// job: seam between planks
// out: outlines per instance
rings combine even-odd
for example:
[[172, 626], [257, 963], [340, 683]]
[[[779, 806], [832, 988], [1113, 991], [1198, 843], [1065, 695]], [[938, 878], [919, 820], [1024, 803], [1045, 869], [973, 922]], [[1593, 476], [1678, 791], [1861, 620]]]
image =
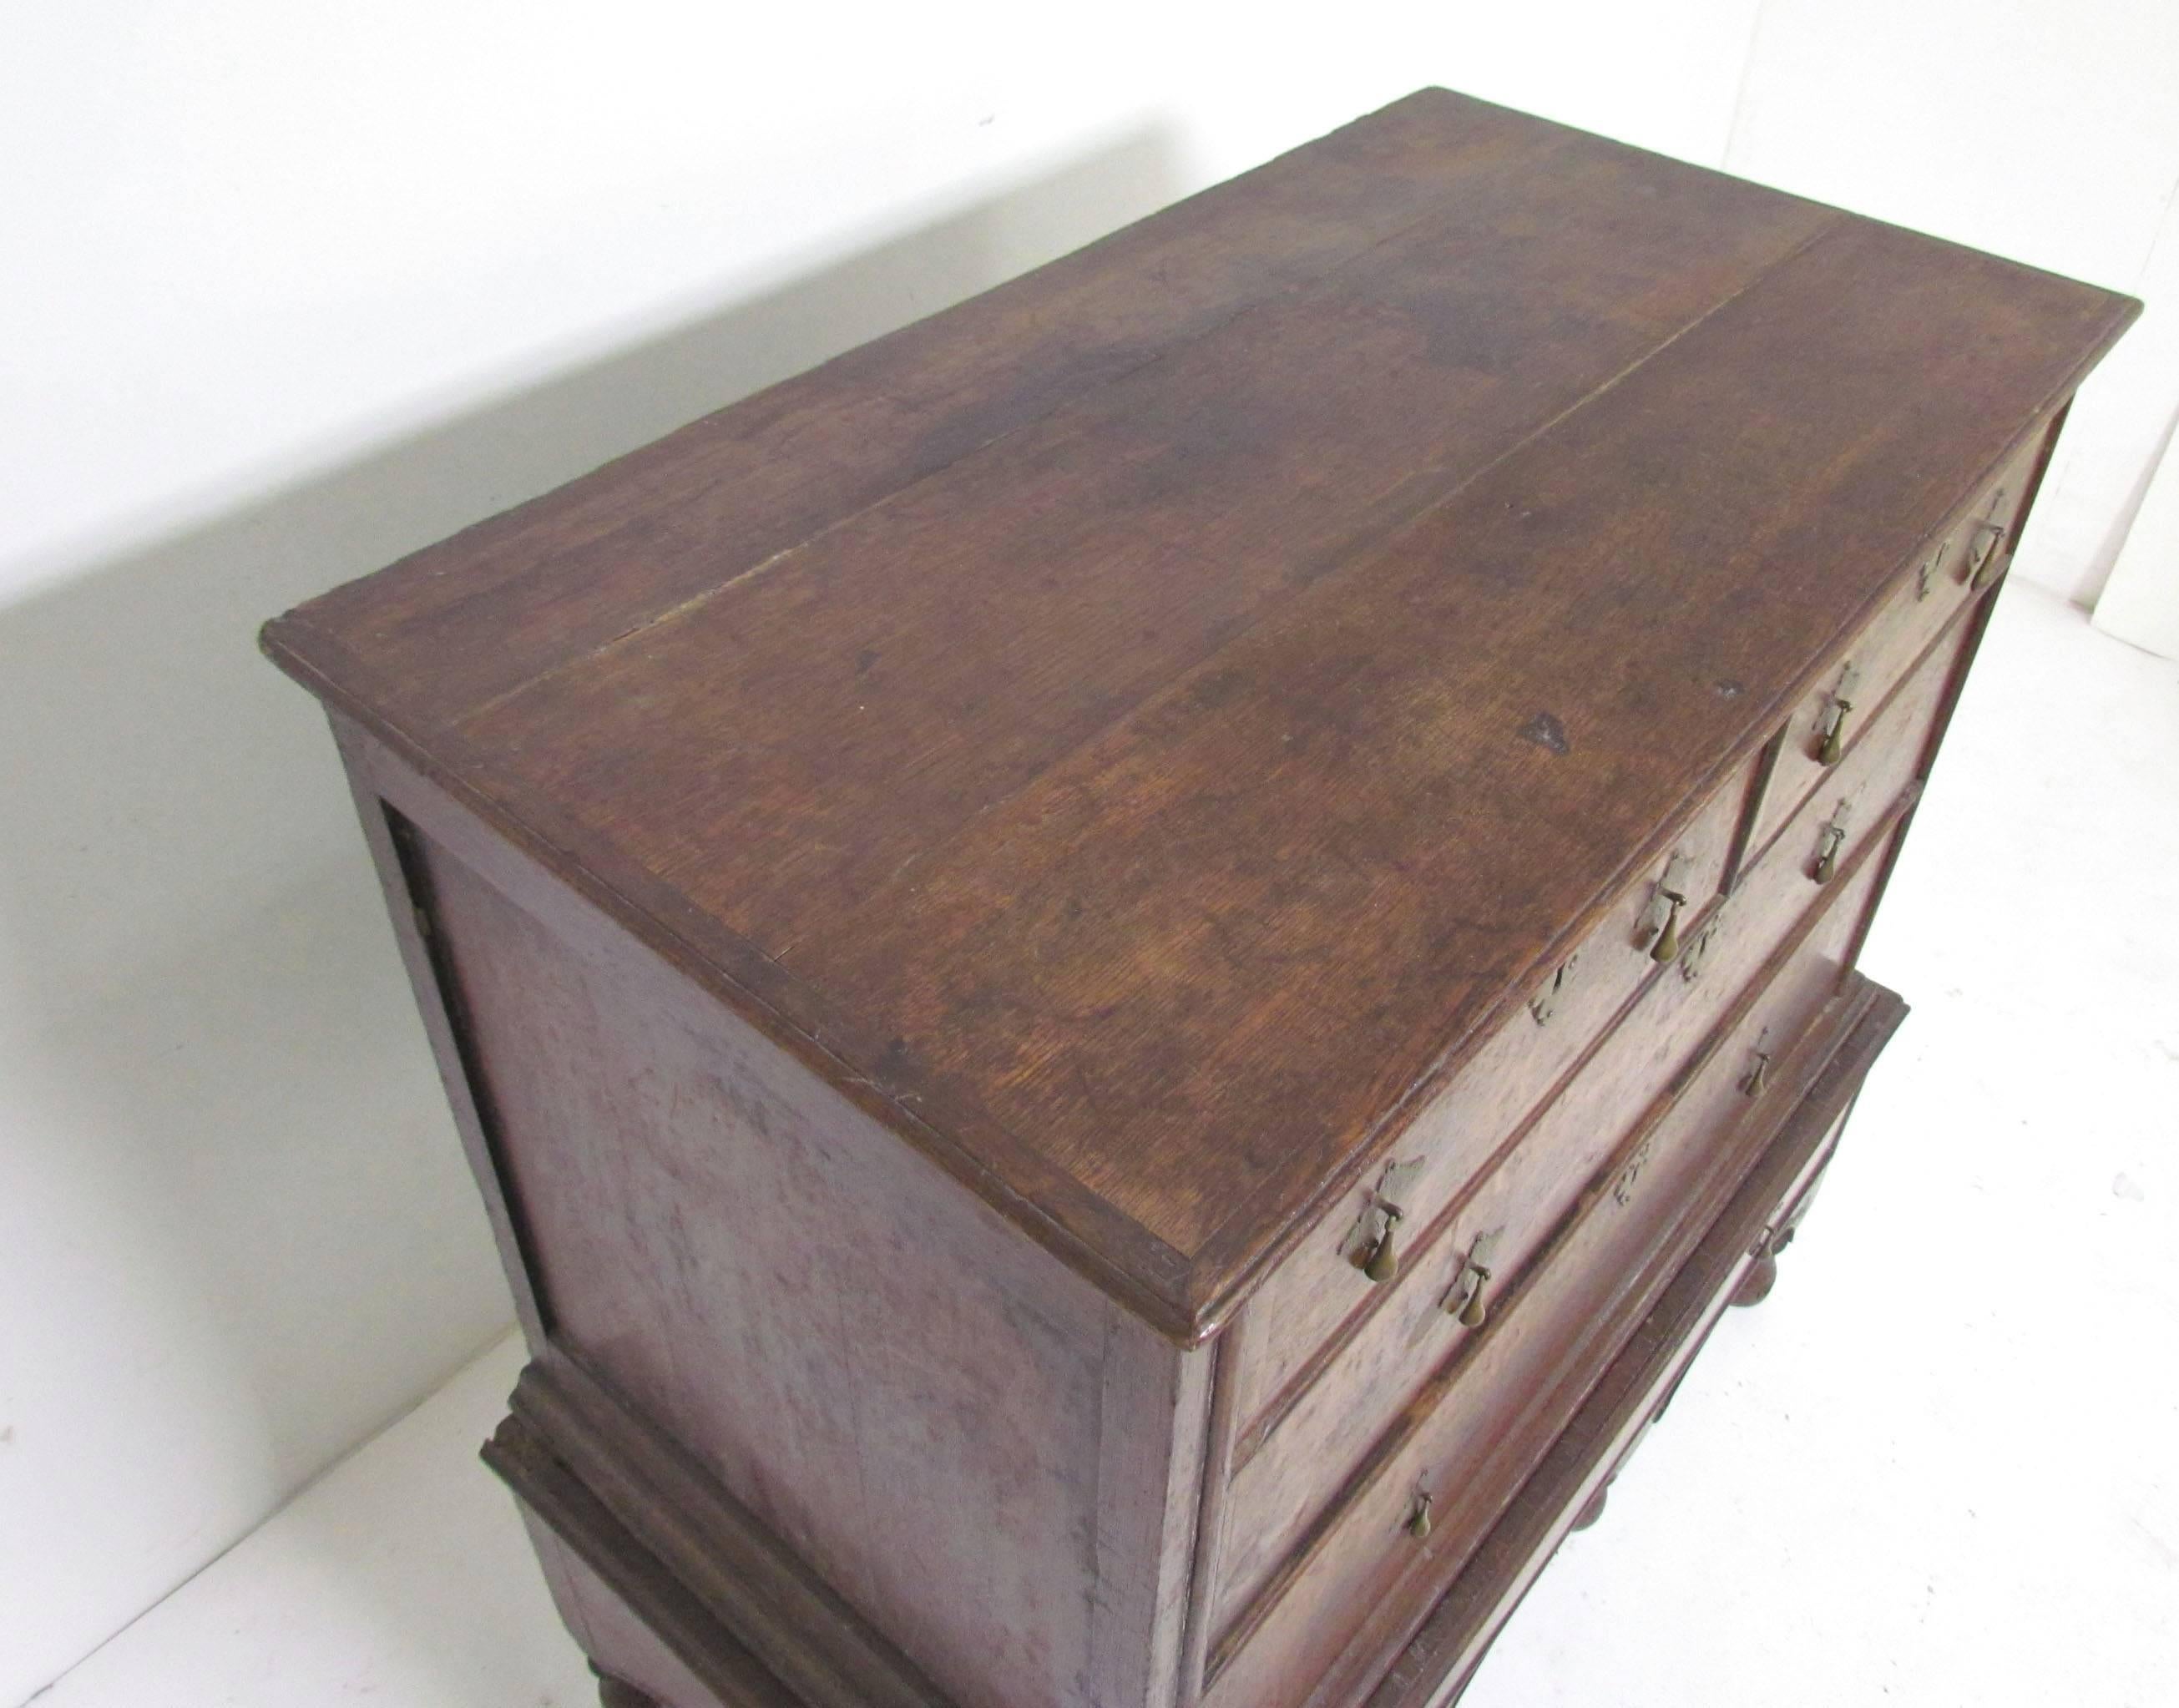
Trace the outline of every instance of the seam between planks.
[[[595, 661], [618, 646], [704, 607], [715, 598], [795, 558], [835, 533], [951, 474], [963, 464], [1039, 426], [1266, 310], [1317, 295], [1350, 269], [1442, 216], [1459, 200], [1457, 189], [1432, 201], [1427, 210], [1349, 253], [1309, 279], [1286, 284], [1151, 352], [1136, 362], [1100, 376], [1086, 387], [1056, 400], [1048, 408], [961, 450], [944, 461], [824, 524], [805, 537], [568, 657], [557, 661], [461, 712], [449, 727], [464, 728], [546, 681]], [[1735, 291], [1535, 431], [1544, 432], [1756, 283], [1847, 216], [1828, 209], [1830, 220], [1778, 261], [1768, 265]], [[1147, 693], [1113, 722], [1122, 722], [1133, 710], [1188, 675], [1245, 629]], [[1448, 492], [1413, 518], [1396, 524], [1386, 537], [1388, 541], [1455, 494]], [[1550, 152], [1572, 146], [1583, 134], [1567, 129], [1552, 138]], [[1524, 437], [1489, 466], [1529, 442]], [[1092, 730], [1085, 743], [1111, 725]]]

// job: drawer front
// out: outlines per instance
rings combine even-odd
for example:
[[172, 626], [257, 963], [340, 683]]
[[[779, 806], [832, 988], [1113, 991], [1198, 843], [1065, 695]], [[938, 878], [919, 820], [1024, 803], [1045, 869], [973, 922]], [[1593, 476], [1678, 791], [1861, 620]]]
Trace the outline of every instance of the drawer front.
[[1784, 823], [1823, 783], [1827, 753], [1849, 751], [1883, 703], [1938, 631], [2001, 568], [2022, 522], [2045, 435], [2039, 428], [2012, 457], [1969, 507], [1957, 514], [1928, 557], [1904, 580], [1793, 713], [1785, 730], [1758, 810], [1748, 847], [1751, 857], [1759, 856]]
[[1247, 1425], [1275, 1401], [1349, 1316], [1369, 1307], [1376, 1287], [1360, 1261], [1385, 1224], [1374, 1206], [1382, 1197], [1403, 1211], [1394, 1244], [1430, 1226], [1458, 1190], [1483, 1169], [1526, 1113], [1542, 1100], [1656, 969], [1648, 953], [1658, 933], [1652, 914], [1668, 867], [1675, 864], [1685, 919], [1719, 890], [1748, 801], [1755, 764], [1733, 772], [1691, 819], [1667, 857], [1623, 891], [1547, 986], [1503, 1019], [1447, 1087], [1415, 1117], [1386, 1165], [1327, 1213], [1264, 1284], [1249, 1307], [1252, 1321], [1278, 1325], [1276, 1335], [1255, 1335], [1238, 1381], [1236, 1414]]
[[[1663, 1088], [1802, 915], [1826, 898], [1816, 876], [1828, 848], [1832, 872], [1846, 868], [1863, 840], [1880, 833], [1891, 805], [1911, 782], [1968, 630], [1962, 623], [1924, 661], [1765, 860], [1748, 873], [1716, 916], [1715, 935], [1704, 942], [1707, 922], [1695, 927], [1682, 965], [1659, 969], [1635, 1005], [1498, 1162], [1434, 1226], [1419, 1230], [1409, 1265], [1380, 1305], [1296, 1395], [1239, 1433], [1215, 1617], [1231, 1619], [1260, 1590], [1405, 1402], [1469, 1332], [1458, 1313], [1470, 1305], [1469, 1255], [1479, 1236], [1490, 1238], [1480, 1314], [1487, 1320], [1491, 1297], [1514, 1284], [1638, 1112]], [[1243, 1359], [1282, 1328], [1277, 1316], [1259, 1318], [1252, 1303]]]
[[[1368, 1614], [1411, 1571], [1426, 1565], [1433, 1579], [1447, 1576], [1482, 1537], [1616, 1348], [1603, 1343], [1604, 1324], [1639, 1321], [1624, 1294], [1649, 1253], [1713, 1171], [1744, 1166], [1748, 1115], [1761, 1101], [1748, 1092], [1759, 1050], [1784, 1058], [1835, 991], [1881, 868], [1880, 849], [1872, 843], [1830, 893], [1807, 931], [1690, 1066], [1677, 1096], [1623, 1141], [1546, 1252], [1436, 1382], [1415, 1398], [1265, 1604], [1223, 1633], [1214, 1652], [1208, 1708], [1276, 1708], [1301, 1701]], [[1424, 1540], [1409, 1528], [1420, 1495], [1431, 1496], [1432, 1528]]]

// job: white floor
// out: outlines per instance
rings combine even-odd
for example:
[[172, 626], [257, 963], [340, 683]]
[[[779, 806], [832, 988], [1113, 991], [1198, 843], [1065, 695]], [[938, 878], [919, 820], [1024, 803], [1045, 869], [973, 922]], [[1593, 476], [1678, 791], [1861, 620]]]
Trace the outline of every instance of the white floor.
[[[1916, 1006], [1869, 1087], [1833, 1176], [1767, 1305], [1732, 1315], [1619, 1484], [1602, 1524], [1571, 1541], [1498, 1644], [1464, 1708], [1813, 1708], [1867, 1703], [2132, 1708], [2179, 1704], [2179, 667], [2135, 653], [2024, 586], [2007, 593], [1863, 965]], [[473, 1453], [499, 1414], [520, 1355], [508, 1341], [52, 1687], [40, 1708], [303, 1708], [366, 1701], [398, 1708], [588, 1708], [590, 1680], [557, 1626], [511, 1508]]]

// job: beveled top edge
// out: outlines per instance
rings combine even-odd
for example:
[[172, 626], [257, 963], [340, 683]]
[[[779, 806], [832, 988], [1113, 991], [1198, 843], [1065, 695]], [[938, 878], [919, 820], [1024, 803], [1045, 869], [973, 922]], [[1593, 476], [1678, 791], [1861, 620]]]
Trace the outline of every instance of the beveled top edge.
[[[849, 1025], [832, 1025], [827, 997], [717, 920], [678, 909], [657, 883], [532, 794], [497, 785], [492, 755], [470, 750], [431, 722], [409, 728], [398, 709], [374, 696], [372, 673], [349, 642], [369, 634], [322, 626], [310, 604], [266, 626], [263, 645], [274, 661], [504, 830], [517, 830], [535, 856], [581, 881], [595, 898], [767, 1030], [922, 1145], [1010, 1217], [1167, 1335], [1190, 1343], [1216, 1332], [1250, 1285], [1334, 1191], [1388, 1143], [1407, 1110], [1457, 1063], [1462, 1041], [1476, 1035], [1558, 945], [1585, 927], [1586, 915], [1567, 920], [1490, 999], [1468, 1002], [1462, 1025], [1363, 1130], [1336, 1147], [1330, 1165], [1293, 1173], [1247, 1195], [1249, 1208], [1190, 1252], [1170, 1244], [1103, 1191], [1071, 1192], [1035, 1161], [1035, 1145], [974, 1130], [994, 1123], [985, 1112], [953, 1109], [888, 1080], [886, 1063]], [[2006, 404], [2004, 442], [1957, 477], [1962, 494], [2028, 430], [2058, 406], [2138, 310], [2138, 304], [2085, 287], [2067, 286], [2102, 301], [2101, 321]], [[1820, 645], [1803, 645], [1801, 668], [1749, 700], [1745, 726], [1713, 758], [1708, 775], [1719, 775], [1765, 739], [1774, 709], [1798, 696], [1832, 647], [1912, 561], [1924, 540], [1902, 535], [1858, 601], [1841, 607]], [[1529, 450], [1578, 459], [1581, 418], [1601, 388], [1560, 418]], [[1590, 905], [1599, 906], [1672, 827], [1669, 812], [1597, 889]], [[2051, 277], [2006, 264], [1992, 273], [1986, 257], [1933, 239], [1913, 239], [1930, 255], [1973, 260], [1986, 277]], [[1748, 288], [1767, 293], [1803, 261], [1798, 252]], [[1677, 334], [1643, 358], [1645, 363], [1692, 360], [1672, 350]], [[1891, 230], [1844, 216], [1853, 229]]]

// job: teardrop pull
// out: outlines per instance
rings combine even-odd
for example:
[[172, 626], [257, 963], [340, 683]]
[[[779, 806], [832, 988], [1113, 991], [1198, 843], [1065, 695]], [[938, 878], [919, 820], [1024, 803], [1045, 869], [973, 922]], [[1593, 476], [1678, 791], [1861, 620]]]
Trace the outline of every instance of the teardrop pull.
[[1395, 1233], [1401, 1212], [1388, 1206], [1385, 1211], [1385, 1227], [1371, 1250], [1364, 1268], [1364, 1274], [1373, 1283], [1384, 1284], [1394, 1281], [1399, 1271], [1399, 1257], [1396, 1248]]
[[1662, 964], [1672, 962], [1681, 952], [1678, 927], [1679, 914], [1685, 899], [1680, 893], [1666, 892], [1664, 896], [1668, 903], [1668, 911], [1663, 925], [1649, 950], [1649, 956], [1653, 962]]
[[2000, 554], [1999, 549], [2007, 531], [2004, 524], [1985, 520], [1978, 524], [1979, 536], [1974, 550], [1977, 553], [1969, 580], [1970, 587], [1977, 590], [1985, 587], [1994, 577]]
[[1838, 856], [1845, 838], [1845, 831], [1835, 825], [1825, 827], [1821, 848], [1813, 871], [1814, 881], [1819, 885], [1830, 883], [1835, 875]]
[[1852, 702], [1842, 698], [1833, 701], [1834, 715], [1818, 751], [1817, 757], [1821, 766], [1829, 766], [1838, 762], [1842, 752], [1843, 733], [1847, 716], [1852, 709]]
[[1771, 1058], [1770, 1052], [1754, 1051], [1755, 1067], [1743, 1079], [1742, 1089], [1747, 1096], [1753, 1098], [1759, 1097], [1766, 1088], [1768, 1068]]
[[1473, 1329], [1481, 1327], [1487, 1319], [1487, 1306], [1485, 1293], [1493, 1272], [1489, 1267], [1470, 1264], [1473, 1284], [1468, 1299], [1457, 1319], [1463, 1326]]
[[1433, 1498], [1427, 1491], [1418, 1492], [1414, 1506], [1405, 1526], [1407, 1533], [1416, 1540], [1425, 1540], [1430, 1536], [1434, 1527], [1431, 1512]]

